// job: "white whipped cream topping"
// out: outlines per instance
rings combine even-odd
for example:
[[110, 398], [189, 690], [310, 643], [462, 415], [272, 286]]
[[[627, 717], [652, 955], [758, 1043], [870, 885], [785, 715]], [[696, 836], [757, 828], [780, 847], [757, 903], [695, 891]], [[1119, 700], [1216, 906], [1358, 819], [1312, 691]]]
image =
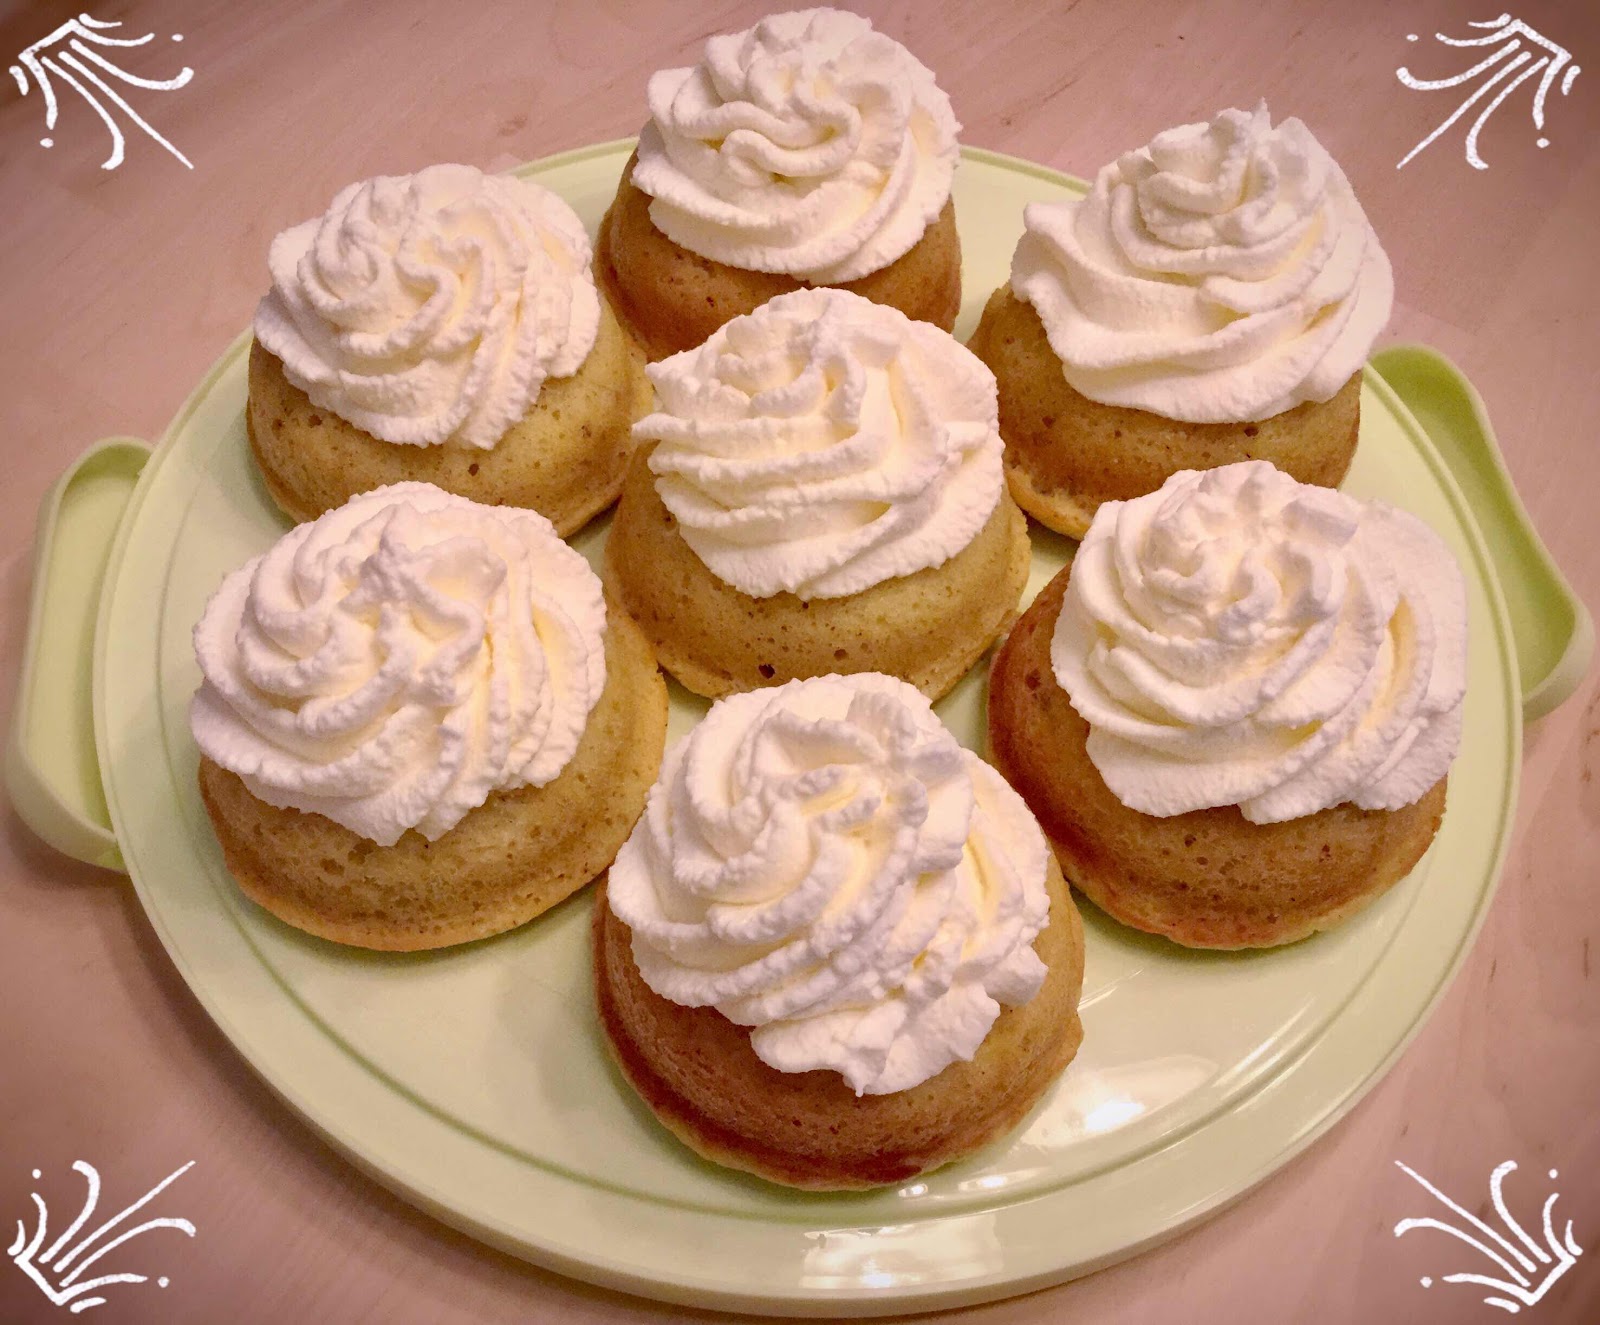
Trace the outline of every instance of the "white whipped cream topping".
[[789, 591], [803, 597], [839, 597], [944, 562], [965, 548], [993, 514], [1003, 483], [995, 380], [986, 365], [944, 331], [851, 293], [834, 289], [804, 289], [778, 297], [721, 327], [702, 345], [650, 366], [659, 409], [634, 425], [634, 437], [658, 442], [649, 460], [660, 496], [689, 546], [720, 579], [753, 598]]
[[385, 442], [421, 445], [444, 443], [488, 449], [532, 407], [546, 378], [572, 375], [595, 344], [600, 309], [591, 269], [592, 250], [581, 221], [560, 197], [539, 185], [461, 165], [438, 165], [409, 176], [382, 176], [344, 188], [323, 215], [278, 234], [268, 253], [273, 287], [257, 307], [256, 338], [284, 363], [285, 376], [314, 402]]
[[932, 73], [909, 52], [858, 15], [831, 9], [814, 9], [770, 16], [747, 31], [709, 38], [701, 64], [653, 74], [646, 91], [651, 118], [641, 134], [633, 184], [652, 197], [650, 219], [671, 241], [700, 255], [745, 270], [785, 273], [818, 283], [845, 283], [887, 266], [912, 248], [948, 201], [960, 127]]
[[376, 489], [288, 533], [266, 552], [228, 576], [210, 600], [193, 634], [203, 682], [190, 707], [191, 727], [200, 750], [269, 804], [321, 814], [382, 845], [391, 845], [410, 827], [434, 841], [496, 790], [545, 785], [570, 761], [605, 682], [605, 608], [600, 583], [584, 558], [561, 541], [547, 520], [532, 511], [480, 505], [419, 482]]
[[1114, 794], [1128, 807], [1158, 817], [1235, 803], [1253, 823], [1285, 821], [1345, 802], [1369, 809], [1396, 809], [1415, 802], [1445, 775], [1459, 745], [1466, 676], [1466, 601], [1462, 572], [1437, 534], [1416, 517], [1381, 502], [1362, 502], [1333, 490], [1298, 483], [1263, 461], [1174, 474], [1156, 494], [1102, 505], [1074, 560], [1052, 643], [1053, 672], [1079, 714], [1089, 723], [1088, 754]]
[[1047, 843], [1024, 803], [991, 767], [959, 746], [915, 689], [886, 675], [816, 678], [722, 700], [668, 756], [645, 813], [611, 869], [607, 893], [612, 910], [633, 930], [633, 954], [643, 978], [659, 995], [685, 1006], [714, 1006], [736, 1024], [749, 1026], [756, 1055], [779, 1071], [836, 1070], [859, 1096], [904, 1090], [973, 1055], [1005, 1005], [1025, 1004], [1041, 987], [1046, 970], [1031, 945], [1048, 920]]
[[1026, 206], [1025, 233], [1013, 257], [1011, 287], [1016, 296], [1034, 306], [1071, 387], [1092, 400], [1196, 423], [1261, 420], [1308, 401], [1327, 401], [1359, 370], [1389, 317], [1394, 292], [1391, 266], [1343, 173], [1302, 123], [1292, 117], [1273, 129], [1264, 104], [1252, 113], [1225, 109], [1210, 122], [1174, 128], [1101, 170], [1087, 198]]

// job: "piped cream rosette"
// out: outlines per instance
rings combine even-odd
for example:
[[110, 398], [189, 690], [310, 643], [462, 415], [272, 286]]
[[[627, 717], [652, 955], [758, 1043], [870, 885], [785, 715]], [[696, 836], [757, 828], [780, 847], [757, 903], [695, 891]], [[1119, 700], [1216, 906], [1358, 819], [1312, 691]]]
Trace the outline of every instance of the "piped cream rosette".
[[1003, 488], [994, 377], [976, 357], [940, 329], [844, 290], [806, 289], [783, 295], [720, 329], [706, 344], [650, 367], [658, 409], [635, 425], [635, 438], [656, 443], [649, 460], [661, 501], [676, 519], [684, 541], [721, 580], [755, 599], [787, 591], [802, 597], [842, 597], [946, 561], [965, 548], [993, 514]]
[[315, 403], [375, 437], [390, 443], [490, 448], [533, 407], [545, 379], [575, 374], [595, 344], [601, 309], [591, 269], [592, 248], [581, 222], [566, 201], [540, 185], [462, 165], [437, 165], [408, 176], [381, 176], [341, 189], [324, 215], [279, 233], [268, 253], [273, 286], [257, 308], [254, 334], [282, 363], [285, 376]]
[[1087, 198], [1025, 208], [1025, 233], [1014, 255], [1010, 285], [1017, 298], [1034, 306], [1070, 386], [1087, 399], [1191, 423], [1263, 420], [1307, 401], [1328, 401], [1361, 367], [1392, 311], [1393, 279], [1389, 262], [1344, 174], [1303, 123], [1292, 117], [1273, 127], [1264, 104], [1252, 111], [1225, 110], [1210, 121], [1170, 129], [1101, 170]]
[[815, 283], [841, 284], [884, 268], [910, 250], [947, 203], [956, 159], [958, 124], [932, 73], [904, 48], [857, 15], [827, 8], [772, 15], [746, 31], [709, 38], [699, 65], [657, 72], [647, 92], [651, 118], [641, 135], [633, 184], [653, 198], [649, 219], [671, 241], [704, 257], [743, 270], [784, 273]]
[[1346, 802], [1368, 809], [1394, 810], [1417, 801], [1446, 774], [1460, 742], [1466, 675], [1466, 605], [1461, 569], [1438, 536], [1418, 518], [1388, 505], [1297, 482], [1261, 461], [1175, 474], [1156, 494], [1102, 505], [1076, 556], [1050, 649], [1055, 677], [1089, 727], [1087, 753], [1114, 794], [1129, 808], [1160, 817], [1235, 803], [1256, 824], [1288, 820]]
[[633, 956], [646, 983], [662, 997], [690, 1007], [714, 1006], [734, 1023], [751, 1027], [751, 1045], [763, 1062], [783, 1072], [837, 1071], [858, 1095], [902, 1091], [975, 1054], [1003, 1004], [1026, 1004], [1041, 987], [1046, 970], [1030, 945], [1048, 921], [1047, 845], [1031, 814], [997, 772], [957, 744], [919, 692], [892, 677], [864, 674], [802, 681], [719, 701], [690, 736], [670, 750], [644, 816], [612, 866], [607, 893], [612, 910], [633, 932]]
[[193, 631], [203, 682], [191, 705], [191, 727], [203, 755], [240, 776], [251, 793], [271, 805], [320, 814], [385, 847], [412, 828], [435, 841], [496, 790], [548, 784], [572, 758], [606, 681], [605, 608], [600, 583], [585, 560], [557, 537], [548, 521], [529, 510], [485, 507], [422, 483], [378, 489], [289, 532], [273, 547], [224, 579]]

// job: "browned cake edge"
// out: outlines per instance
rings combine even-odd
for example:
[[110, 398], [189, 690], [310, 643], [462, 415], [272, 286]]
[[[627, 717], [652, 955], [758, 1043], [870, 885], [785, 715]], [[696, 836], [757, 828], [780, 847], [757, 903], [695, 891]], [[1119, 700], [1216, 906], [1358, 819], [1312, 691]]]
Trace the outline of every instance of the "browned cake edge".
[[[408, 884], [386, 884], [380, 875], [384, 849], [320, 815], [272, 806], [252, 795], [239, 777], [202, 757], [198, 773], [199, 789], [232, 878], [246, 896], [288, 924], [329, 941], [384, 951], [420, 951], [472, 941], [518, 927], [577, 892], [606, 869], [642, 811], [664, 749], [667, 715], [667, 686], [640, 631], [613, 607], [607, 629], [607, 683], [573, 758], [559, 776], [586, 779], [591, 795], [606, 791], [626, 798], [607, 835], [587, 822], [561, 825], [563, 835], [551, 849], [563, 857], [544, 877], [537, 874], [538, 856], [508, 884], [473, 890], [474, 852], [466, 851], [453, 864], [461, 883], [459, 913], [408, 924], [405, 912]], [[505, 822], [515, 822], [519, 803], [535, 800], [544, 787], [497, 793], [467, 817], [486, 812]], [[326, 847], [312, 859], [290, 859], [272, 845], [277, 838], [292, 842], [298, 830], [313, 830]], [[357, 914], [317, 903], [318, 892], [335, 897], [348, 878], [365, 893]], [[431, 845], [412, 829], [397, 843], [415, 869], [417, 856], [449, 843], [461, 824]], [[599, 729], [624, 724], [629, 744], [617, 751], [603, 751]]]
[[1005, 441], [1007, 482], [1018, 505], [1042, 524], [1069, 537], [1082, 538], [1100, 504], [1155, 492], [1174, 473], [1263, 458], [1301, 482], [1336, 488], [1348, 472], [1359, 440], [1361, 372], [1354, 373], [1326, 402], [1308, 401], [1264, 419], [1213, 423], [1184, 423], [1137, 408], [1102, 404], [1084, 397], [1067, 381], [1036, 310], [1004, 284], [991, 295], [967, 346], [995, 372], [999, 396], [1000, 430]]
[[[257, 470], [271, 499], [295, 524], [313, 520], [362, 491], [405, 481], [425, 481], [482, 504], [520, 506], [542, 512], [565, 539], [617, 501], [632, 450], [631, 423], [650, 411], [654, 393], [644, 372], [645, 357], [627, 328], [602, 295], [602, 315], [595, 348], [574, 375], [546, 380], [528, 414], [493, 448], [415, 447], [381, 441], [326, 408], [319, 408], [287, 376], [283, 363], [259, 342], [253, 342], [248, 356], [247, 436]], [[556, 429], [563, 409], [572, 417], [571, 401], [598, 350], [621, 366], [606, 386], [608, 409], [600, 416], [575, 419], [564, 435], [584, 444], [568, 458], [571, 477], [554, 483], [540, 477], [541, 437], [530, 428]], [[297, 439], [306, 433], [327, 440], [325, 447], [294, 451], [292, 442], [263, 434], [285, 428]], [[354, 481], [343, 461], [354, 461], [363, 477]]]
[[[631, 933], [607, 905], [603, 880], [596, 892], [593, 916], [595, 993], [604, 1039], [621, 1072], [661, 1123], [686, 1146], [708, 1160], [788, 1186], [817, 1191], [863, 1189], [901, 1182], [968, 1155], [1014, 1128], [1042, 1097], [1079, 1050], [1083, 1027], [1076, 1011], [1083, 978], [1083, 924], [1053, 861], [1048, 882], [1052, 907], [1050, 923], [1034, 944], [1049, 965], [1046, 983], [1030, 1004], [1004, 1009], [971, 1062], [955, 1064], [910, 1090], [886, 1096], [858, 1096], [832, 1071], [782, 1073], [761, 1062], [750, 1045], [748, 1028], [735, 1026], [713, 1008], [685, 1008], [669, 1003], [646, 986], [631, 955]], [[743, 1099], [770, 1105], [765, 1135], [721, 1125], [665, 1079], [650, 1062], [682, 1045], [718, 1056]], [[938, 1098], [945, 1081], [990, 1072], [1009, 1078], [1011, 1087], [983, 1096], [993, 1107], [965, 1114], [922, 1147], [895, 1149], [863, 1141], [863, 1136], [883, 1135], [883, 1118]], [[1022, 1043], [1037, 1047], [1032, 1057], [1007, 1073], [998, 1058], [1000, 1040], [1034, 1009], [1037, 1021], [1056, 1003], [1067, 1009], [1055, 1024], [1028, 1027]], [[782, 1146], [783, 1124], [794, 1109], [806, 1111], [806, 1134], [825, 1131], [834, 1145], [831, 1155], [802, 1154]], [[620, 1011], [624, 1005], [647, 1008], [656, 1026], [666, 1025], [671, 1043], [642, 1044]]]
[[[1409, 874], [1426, 851], [1443, 819], [1447, 778], [1411, 805], [1392, 811], [1367, 811], [1346, 803], [1280, 824], [1252, 825], [1235, 806], [1220, 806], [1160, 819], [1122, 806], [1095, 770], [1084, 745], [1088, 728], [1055, 680], [1049, 657], [1050, 641], [1071, 570], [1069, 565], [1043, 589], [994, 656], [989, 681], [988, 731], [991, 760], [1034, 811], [1071, 884], [1117, 921], [1190, 947], [1226, 950], [1280, 946], [1333, 926], [1359, 911]], [[1291, 894], [1273, 893], [1279, 875], [1291, 881]]]
[[[841, 598], [803, 601], [789, 593], [753, 600], [719, 579], [689, 547], [659, 497], [647, 463], [652, 444], [644, 444], [635, 455], [607, 541], [602, 574], [609, 591], [644, 630], [662, 666], [689, 690], [711, 699], [818, 675], [878, 670], [902, 677], [935, 702], [944, 696], [1013, 624], [1031, 566], [1031, 549], [1025, 517], [1002, 490], [994, 515], [967, 546], [946, 562]], [[976, 606], [966, 615], [943, 614], [919, 629], [887, 625], [904, 617], [904, 596], [918, 586], [936, 586], [945, 575], [959, 582], [975, 564], [981, 571], [991, 558], [997, 563]], [[867, 625], [845, 631], [838, 624], [870, 605], [883, 625], [867, 649], [852, 647], [848, 657], [830, 647], [847, 633], [859, 641]], [[694, 605], [724, 610], [743, 632], [727, 627], [714, 638], [685, 629]], [[691, 608], [676, 607], [669, 595], [683, 589]]]
[[[637, 154], [630, 156], [620, 176], [617, 193], [601, 221], [595, 243], [594, 274], [624, 326], [653, 362], [699, 345], [724, 323], [754, 310], [772, 298], [814, 284], [784, 273], [758, 272], [733, 267], [683, 248], [656, 229], [648, 214], [652, 199], [631, 182]], [[887, 266], [836, 287], [900, 310], [908, 316], [952, 331], [961, 308], [961, 262], [953, 199], [949, 199], [916, 246]], [[648, 282], [631, 274], [634, 264], [655, 269], [656, 276]], [[643, 248], [643, 262], [619, 263], [619, 253], [629, 252]], [[646, 304], [657, 305], [653, 316]]]

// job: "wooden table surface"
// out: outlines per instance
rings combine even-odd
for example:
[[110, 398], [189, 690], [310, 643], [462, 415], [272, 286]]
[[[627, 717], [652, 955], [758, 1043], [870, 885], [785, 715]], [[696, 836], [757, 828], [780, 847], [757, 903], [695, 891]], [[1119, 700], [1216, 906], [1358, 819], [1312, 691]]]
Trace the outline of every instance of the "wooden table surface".
[[[70, 91], [47, 151], [42, 100], [0, 79], [0, 442], [8, 516], [0, 527], [0, 704], [10, 706], [24, 630], [34, 513], [51, 480], [87, 443], [110, 433], [159, 437], [185, 396], [253, 315], [273, 234], [314, 213], [347, 181], [457, 159], [492, 169], [638, 131], [648, 73], [694, 60], [707, 34], [750, 25], [761, 4], [336, 4], [170, 3], [110, 3], [92, 12], [156, 40], [124, 56], [124, 67], [152, 79], [194, 68], [186, 88], [126, 91], [130, 105], [193, 163], [192, 171], [132, 125], [121, 167], [101, 169], [110, 135]], [[1402, 170], [1395, 164], [1477, 85], [1416, 92], [1396, 80], [1397, 65], [1437, 79], [1478, 58], [1434, 42], [1496, 12], [1461, 0], [969, 5], [907, 0], [861, 8], [935, 70], [965, 127], [963, 140], [1084, 175], [1163, 128], [1258, 100], [1307, 122], [1348, 173], [1395, 264], [1398, 304], [1383, 343], [1424, 340], [1455, 358], [1486, 398], [1518, 487], [1546, 542], [1586, 602], [1600, 602], [1600, 449], [1595, 439], [1600, 310], [1600, 12], [1591, 3], [1524, 3], [1514, 15], [1597, 68], [1548, 100], [1541, 150], [1527, 84], [1488, 119], [1478, 144], [1488, 170], [1465, 161], [1466, 115]], [[32, 1219], [33, 1169], [56, 1192], [75, 1158], [98, 1164], [113, 1194], [137, 1191], [191, 1157], [181, 1208], [200, 1233], [163, 1246], [168, 1287], [130, 1287], [94, 1314], [98, 1321], [446, 1321], [639, 1322], [698, 1315], [587, 1287], [491, 1251], [413, 1210], [331, 1151], [256, 1079], [179, 979], [123, 877], [71, 863], [36, 841], [7, 805], [0, 817], [0, 1224]], [[1471, 1288], [1418, 1282], [1456, 1269], [1435, 1239], [1391, 1235], [1419, 1203], [1396, 1158], [1487, 1211], [1486, 1176], [1505, 1158], [1536, 1179], [1551, 1168], [1579, 1244], [1595, 1247], [1527, 1316], [1538, 1321], [1600, 1320], [1600, 996], [1597, 905], [1600, 786], [1592, 781], [1597, 691], [1592, 674], [1563, 708], [1527, 729], [1515, 835], [1490, 917], [1450, 991], [1399, 1063], [1345, 1121], [1228, 1211], [1168, 1245], [1081, 1281], [958, 1314], [963, 1321], [1466, 1321], [1500, 1318]], [[75, 3], [0, 7], [0, 44], [7, 63], [80, 7]], [[0, 1321], [65, 1319], [14, 1266], [0, 1262]]]

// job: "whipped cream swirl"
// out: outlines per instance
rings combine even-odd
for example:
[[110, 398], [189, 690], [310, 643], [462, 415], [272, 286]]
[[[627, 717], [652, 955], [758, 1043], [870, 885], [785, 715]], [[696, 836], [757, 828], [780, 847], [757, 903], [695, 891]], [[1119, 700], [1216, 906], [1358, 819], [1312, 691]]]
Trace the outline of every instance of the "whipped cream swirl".
[[1055, 677], [1089, 727], [1088, 755], [1123, 804], [1156, 817], [1233, 803], [1258, 824], [1292, 819], [1346, 802], [1368, 809], [1396, 809], [1415, 802], [1445, 775], [1459, 745], [1466, 674], [1466, 599], [1460, 568], [1437, 534], [1407, 512], [1293, 480], [1264, 461], [1175, 474], [1156, 494], [1102, 505], [1073, 562], [1050, 650]]
[[582, 556], [562, 543], [547, 520], [531, 511], [483, 506], [419, 482], [375, 489], [286, 534], [272, 548], [227, 577], [208, 603], [193, 635], [203, 682], [190, 707], [191, 727], [202, 754], [240, 776], [253, 794], [272, 805], [321, 814], [386, 847], [412, 827], [435, 841], [496, 790], [548, 784], [571, 759], [605, 683], [605, 607], [599, 581]]
[[806, 288], [780, 297], [718, 329], [703, 345], [650, 366], [659, 408], [634, 426], [634, 437], [658, 443], [649, 460], [660, 496], [689, 546], [720, 579], [753, 598], [787, 591], [806, 598], [847, 596], [880, 582], [941, 564], [965, 548], [994, 512], [1003, 482], [995, 380], [985, 365], [944, 331], [846, 291]]
[[1041, 988], [1046, 969], [1030, 945], [1048, 920], [1047, 847], [1040, 829], [1015, 792], [983, 761], [960, 747], [914, 688], [885, 675], [809, 679], [719, 701], [689, 737], [670, 750], [643, 817], [611, 869], [607, 895], [615, 914], [633, 929], [633, 954], [643, 978], [659, 995], [685, 1006], [714, 1006], [736, 1024], [749, 1026], [756, 1055], [779, 1071], [834, 1070], [860, 1095], [904, 1090], [973, 1055], [1005, 1005], [1025, 1004]]
[[379, 177], [344, 188], [323, 216], [278, 234], [268, 253], [273, 287], [257, 307], [255, 336], [284, 366], [285, 375], [316, 404], [380, 439], [394, 443], [489, 448], [535, 404], [544, 379], [572, 375], [581, 365], [595, 342], [600, 312], [587, 234], [572, 208], [543, 186], [461, 165], [438, 165], [409, 176]]
[[949, 199], [960, 127], [932, 73], [903, 47], [854, 14], [826, 8], [770, 16], [748, 31], [709, 38], [700, 65], [655, 73], [647, 86], [651, 119], [641, 134], [633, 184], [653, 198], [650, 219], [670, 240], [702, 256], [745, 270], [785, 273], [817, 283], [847, 283], [888, 265], [912, 248]]
[[1328, 400], [1359, 370], [1390, 315], [1393, 296], [1392, 268], [1344, 174], [1303, 124], [1292, 117], [1273, 129], [1264, 104], [1254, 111], [1224, 110], [1209, 123], [1176, 127], [1104, 168], [1083, 200], [1026, 206], [1025, 233], [1013, 257], [1011, 290], [1036, 309], [1070, 386], [1089, 399], [1195, 423], [1261, 420], [1305, 402]]

